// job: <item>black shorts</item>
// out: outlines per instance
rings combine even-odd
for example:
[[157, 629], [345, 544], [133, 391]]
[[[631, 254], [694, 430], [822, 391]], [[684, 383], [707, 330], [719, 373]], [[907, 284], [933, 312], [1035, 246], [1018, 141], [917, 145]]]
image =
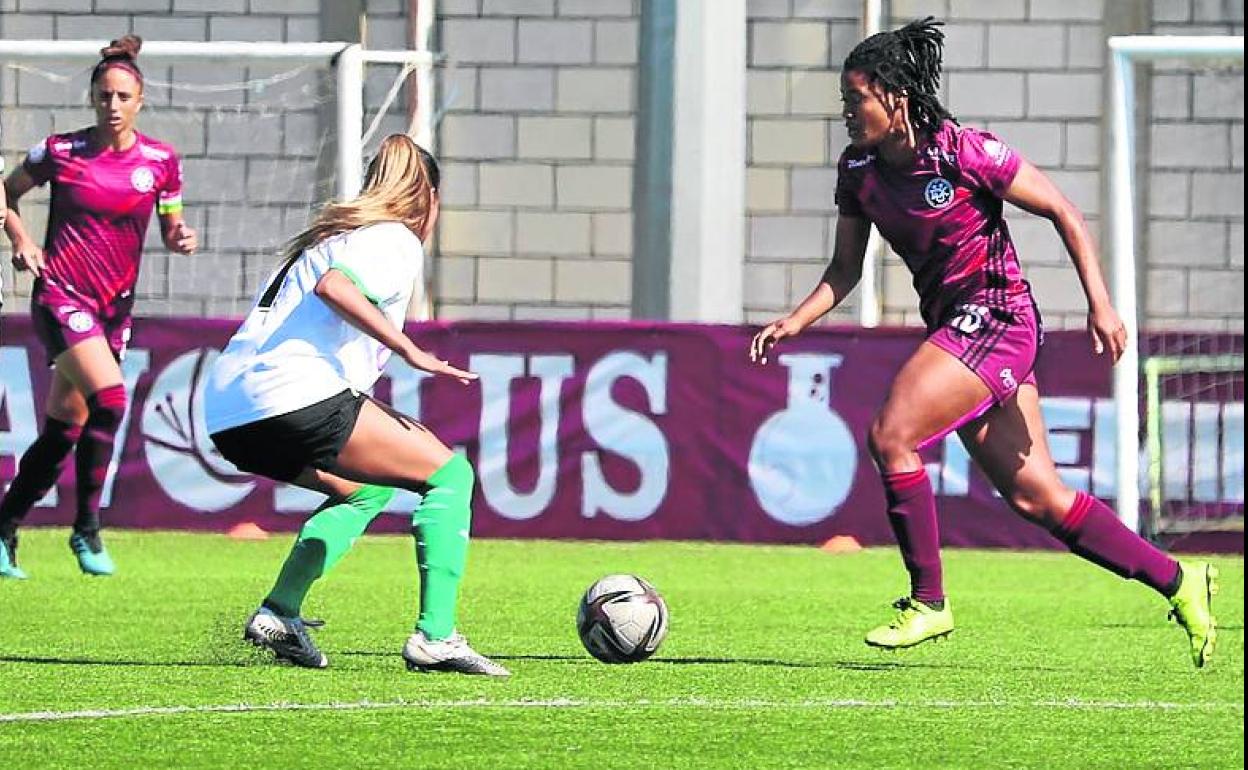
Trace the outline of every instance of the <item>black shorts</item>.
[[329, 471], [335, 466], [338, 455], [350, 437], [366, 396], [349, 389], [322, 401], [289, 413], [260, 420], [212, 434], [211, 439], [220, 453], [242, 471], [260, 475], [282, 482], [292, 481], [308, 467]]

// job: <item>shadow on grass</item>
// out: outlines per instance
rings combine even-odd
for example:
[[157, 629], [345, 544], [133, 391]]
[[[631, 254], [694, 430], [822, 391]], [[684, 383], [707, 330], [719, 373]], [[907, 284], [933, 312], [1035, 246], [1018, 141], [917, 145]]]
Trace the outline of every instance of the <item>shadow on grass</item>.
[[198, 667], [207, 668], [230, 667], [247, 667], [271, 665], [273, 661], [260, 658], [240, 660], [204, 660], [192, 661], [184, 660], [172, 661], [152, 660], [100, 659], [48, 656], [0, 655], [0, 663], [85, 666], [150, 667]]
[[[735, 666], [801, 669], [836, 669], [848, 671], [899, 671], [921, 669], [944, 670], [964, 670], [984, 668], [978, 665], [896, 660], [875, 661], [849, 660], [817, 661], [789, 661], [767, 658], [703, 657], [696, 656], [683, 657], [656, 656], [644, 662], [671, 665], [706, 666]], [[587, 655], [521, 654], [496, 654], [485, 652], [490, 658], [499, 661], [532, 661], [591, 666], [605, 665]], [[364, 651], [337, 651], [336, 656], [383, 657], [393, 657], [393, 652]], [[1019, 670], [1042, 671], [1058, 671], [1058, 667], [1027, 666], [1015, 668]]]
[[[647, 662], [677, 665], [733, 665], [794, 668], [816, 668], [825, 664], [806, 662], [784, 661], [772, 659], [742, 658], [684, 657], [652, 657]], [[499, 661], [537, 661], [599, 666], [603, 664], [588, 655], [495, 654], [486, 652], [490, 658]], [[347, 656], [378, 656], [393, 657], [393, 652], [359, 651], [345, 651], [336, 654]]]
[[[1107, 629], [1156, 629], [1159, 624], [1150, 622], [1133, 622], [1127, 623], [1111, 623], [1101, 624], [1096, 627]], [[1219, 622], [1217, 625], [1217, 631], [1243, 631], [1243, 624], [1227, 624]]]

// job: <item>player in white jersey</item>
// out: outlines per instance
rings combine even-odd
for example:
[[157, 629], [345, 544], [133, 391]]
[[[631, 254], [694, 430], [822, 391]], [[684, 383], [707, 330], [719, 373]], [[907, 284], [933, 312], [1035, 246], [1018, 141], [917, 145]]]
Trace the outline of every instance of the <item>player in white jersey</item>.
[[411, 669], [505, 676], [509, 671], [473, 650], [455, 628], [455, 609], [467, 555], [474, 473], [466, 458], [453, 452], [421, 424], [363, 395], [374, 385], [392, 351], [412, 367], [469, 383], [477, 377], [418, 348], [401, 330], [414, 290], [422, 285], [424, 246], [437, 220], [439, 173], [435, 159], [404, 135], [387, 136], [368, 170], [363, 191], [356, 199], [327, 205], [311, 225], [288, 244], [283, 264], [264, 289], [242, 325], [212, 367], [205, 390], [207, 428], [218, 450], [241, 470], [324, 493], [329, 497], [305, 524], [271, 591], [246, 625], [243, 637], [300, 666], [323, 668], [329, 663], [309, 636], [300, 608], [310, 586], [340, 559], [400, 487], [424, 494], [411, 522], [421, 576], [419, 618], [401, 653]]

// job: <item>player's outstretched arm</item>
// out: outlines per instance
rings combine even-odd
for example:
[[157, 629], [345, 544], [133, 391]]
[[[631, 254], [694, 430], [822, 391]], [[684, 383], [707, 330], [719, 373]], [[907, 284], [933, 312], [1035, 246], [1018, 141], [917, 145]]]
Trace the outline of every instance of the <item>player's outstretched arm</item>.
[[431, 373], [449, 375], [466, 384], [478, 378], [475, 373], [459, 369], [419, 348], [400, 330], [394, 327], [378, 308], [371, 303], [348, 276], [339, 270], [331, 268], [319, 279], [314, 292], [332, 309], [350, 324], [384, 345], [402, 358], [408, 365]]
[[771, 347], [784, 338], [797, 335], [840, 303], [857, 284], [860, 279], [870, 231], [870, 222], [866, 219], [841, 215], [837, 221], [833, 256], [819, 283], [799, 306], [789, 315], [770, 324], [753, 337], [750, 350], [750, 360], [765, 364]]
[[4, 194], [7, 215], [3, 225], [12, 245], [12, 262], [18, 271], [28, 270], [38, 277], [44, 267], [44, 257], [42, 249], [30, 236], [21, 217], [18, 201], [23, 195], [35, 186], [35, 179], [22, 166], [18, 166], [4, 182]]
[[1028, 212], [1050, 220], [1058, 232], [1075, 266], [1088, 302], [1088, 330], [1091, 335], [1095, 352], [1099, 355], [1107, 351], [1116, 363], [1127, 345], [1125, 326], [1112, 305], [1101, 269], [1096, 247], [1081, 213], [1060, 191], [1049, 178], [1031, 164], [1024, 160], [1012, 183], [1005, 193], [1004, 199]]

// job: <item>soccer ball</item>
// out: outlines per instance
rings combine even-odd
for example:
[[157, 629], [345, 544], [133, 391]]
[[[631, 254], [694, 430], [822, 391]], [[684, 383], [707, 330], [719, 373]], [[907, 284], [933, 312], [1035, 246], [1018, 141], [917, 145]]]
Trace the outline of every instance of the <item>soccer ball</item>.
[[654, 653], [666, 636], [668, 629], [668, 612], [665, 602], [652, 585], [637, 576], [629, 575], [609, 575], [595, 582], [585, 593], [580, 603], [577, 619], [578, 633], [585, 648], [594, 658], [607, 663], [633, 663], [642, 661]]

